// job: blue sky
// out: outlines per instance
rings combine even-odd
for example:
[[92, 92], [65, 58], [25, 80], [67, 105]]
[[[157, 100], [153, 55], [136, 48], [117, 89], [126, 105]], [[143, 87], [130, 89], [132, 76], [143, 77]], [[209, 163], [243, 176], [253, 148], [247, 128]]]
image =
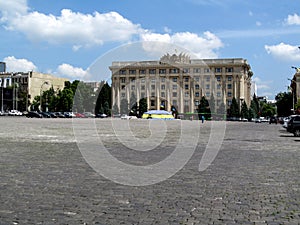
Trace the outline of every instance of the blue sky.
[[[175, 48], [169, 46], [178, 46], [191, 52], [198, 58], [243, 58], [247, 59], [252, 68], [259, 95], [266, 95], [272, 100], [278, 92], [287, 90], [288, 80], [295, 73], [291, 66], [300, 67], [300, 17], [300, 0], [277, 1], [273, 0], [255, 0], [251, 1], [235, 0], [130, 0], [65, 0], [61, 1], [45, 0], [11, 0], [0, 2], [0, 30], [1, 34], [0, 45], [0, 61], [7, 62], [7, 71], [14, 72], [34, 70], [44, 73], [51, 73], [58, 76], [84, 80], [92, 79], [88, 75], [88, 69], [96, 61], [106, 68], [114, 60], [157, 60], [165, 53], [174, 53]], [[125, 52], [124, 48], [133, 52], [132, 43], [141, 43], [145, 41], [156, 41], [165, 43], [167, 47], [159, 45], [147, 47], [141, 44], [142, 53]], [[101, 72], [101, 76], [105, 78], [110, 76], [109, 70]]]

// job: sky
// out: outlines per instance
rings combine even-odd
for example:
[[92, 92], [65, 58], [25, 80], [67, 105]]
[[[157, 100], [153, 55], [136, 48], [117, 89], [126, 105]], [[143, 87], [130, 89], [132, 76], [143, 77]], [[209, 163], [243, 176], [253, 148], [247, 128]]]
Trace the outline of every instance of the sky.
[[12, 0], [0, 2], [0, 61], [6, 62], [8, 72], [26, 72], [31, 70], [43, 73], [50, 73], [56, 76], [83, 80], [94, 80], [89, 71], [96, 65], [106, 68], [98, 71], [97, 80], [107, 80], [110, 76], [108, 68], [112, 61], [145, 60], [157, 60], [166, 53], [173, 53], [183, 49], [194, 57], [207, 59], [212, 58], [246, 58], [254, 74], [253, 79], [257, 86], [258, 96], [267, 96], [270, 100], [274, 99], [277, 93], [287, 91], [287, 87], [291, 82], [287, 79], [293, 77], [295, 71], [292, 66], [300, 67], [300, 0], [255, 0], [249, 1], [237, 0], [93, 0]]

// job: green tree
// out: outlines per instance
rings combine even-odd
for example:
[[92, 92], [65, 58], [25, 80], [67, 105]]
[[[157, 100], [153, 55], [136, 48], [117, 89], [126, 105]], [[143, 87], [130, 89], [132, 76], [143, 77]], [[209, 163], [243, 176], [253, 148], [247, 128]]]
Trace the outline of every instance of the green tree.
[[144, 112], [148, 111], [148, 107], [147, 100], [146, 98], [143, 98], [139, 100], [139, 117], [140, 117], [142, 116]]
[[232, 102], [230, 106], [229, 113], [229, 117], [240, 117], [239, 106], [237, 102], [235, 97], [233, 97]]
[[110, 106], [111, 108], [111, 88], [106, 82], [102, 81], [96, 93], [97, 97], [96, 105], [95, 108], [95, 112], [98, 113], [104, 113], [108, 115], [112, 114], [111, 113]]
[[206, 120], [210, 118], [211, 118], [211, 113], [210, 106], [208, 100], [204, 97], [206, 96], [203, 96], [200, 101], [200, 104], [198, 106], [198, 112], [199, 118], [200, 120], [202, 116], [204, 116]]
[[123, 98], [120, 103], [120, 113], [122, 114], [126, 114], [127, 115], [129, 110], [128, 106], [129, 108], [129, 106], [128, 102], [126, 98]]
[[281, 92], [277, 94], [275, 98], [276, 102], [277, 110], [277, 115], [279, 116], [286, 117], [292, 114], [291, 110], [293, 106], [293, 100], [292, 93], [283, 92]]
[[261, 108], [261, 116], [264, 117], [270, 117], [275, 115], [275, 107], [268, 103], [262, 103]]
[[243, 101], [241, 108], [241, 117], [243, 118], [247, 118], [248, 120], [249, 115], [249, 111], [247, 105], [245, 101]]

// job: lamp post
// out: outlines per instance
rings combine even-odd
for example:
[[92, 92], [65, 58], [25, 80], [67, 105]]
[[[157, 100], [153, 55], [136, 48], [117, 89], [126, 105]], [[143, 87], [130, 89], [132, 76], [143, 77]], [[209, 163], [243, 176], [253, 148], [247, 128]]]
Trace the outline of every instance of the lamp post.
[[42, 111], [42, 96], [43, 86], [45, 85], [49, 85], [49, 82], [48, 81], [44, 81], [42, 85], [41, 84], [40, 93], [40, 111]]
[[[293, 108], [292, 109], [294, 113], [294, 108], [295, 104], [294, 97], [295, 93], [294, 92], [294, 86], [293, 88], [291, 84], [289, 87], [291, 88], [292, 92], [292, 99], [293, 103], [292, 106]], [[287, 79], [290, 81], [292, 82], [290, 83], [295, 83], [295, 84], [297, 83], [293, 80], [289, 78]]]

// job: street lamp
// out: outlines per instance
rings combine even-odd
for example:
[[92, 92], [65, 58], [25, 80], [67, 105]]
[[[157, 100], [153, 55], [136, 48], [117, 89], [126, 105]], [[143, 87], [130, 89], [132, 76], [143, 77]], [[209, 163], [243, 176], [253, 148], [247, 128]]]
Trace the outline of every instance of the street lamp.
[[[290, 87], [292, 91], [292, 95], [293, 107], [293, 112], [294, 110], [295, 103], [294, 100], [294, 96], [295, 92], [294, 94], [294, 89], [291, 84]], [[292, 82], [290, 83], [295, 83], [295, 84], [297, 83], [293, 80], [289, 78], [286, 78], [290, 81]]]
[[51, 84], [47, 81], [44, 81], [42, 85], [41, 84], [40, 93], [40, 111], [42, 111], [42, 90], [44, 85], [48, 85]]

